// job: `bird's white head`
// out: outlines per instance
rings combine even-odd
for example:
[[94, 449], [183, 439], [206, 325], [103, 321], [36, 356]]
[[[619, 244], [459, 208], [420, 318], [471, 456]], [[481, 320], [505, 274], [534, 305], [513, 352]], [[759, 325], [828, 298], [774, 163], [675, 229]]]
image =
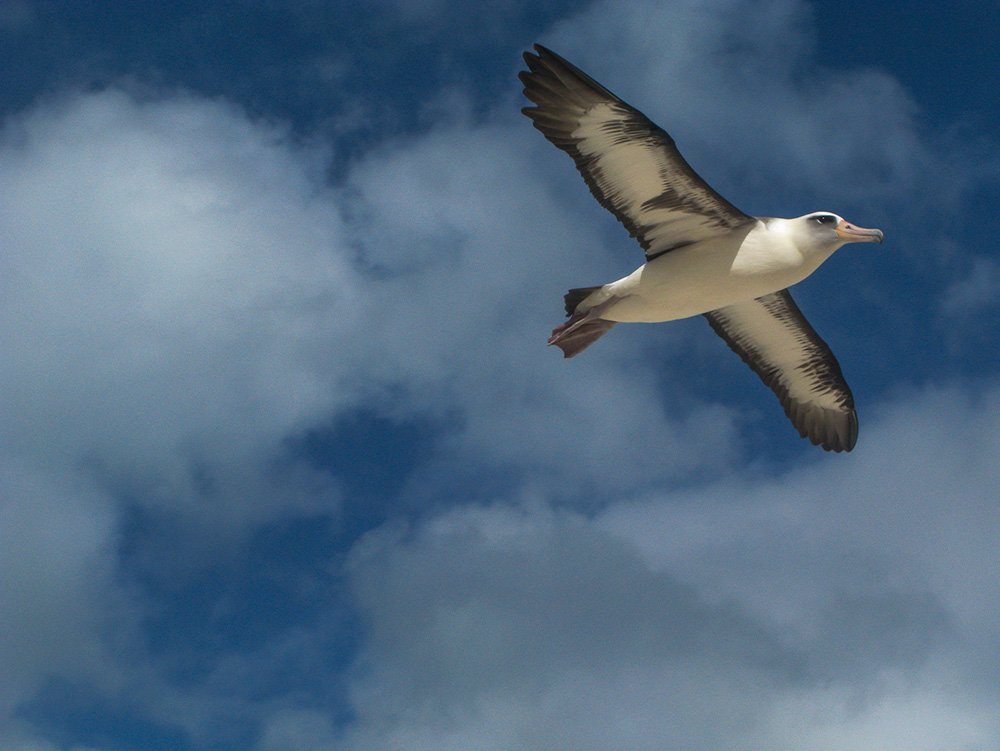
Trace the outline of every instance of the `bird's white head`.
[[882, 230], [861, 228], [848, 222], [838, 215], [829, 212], [819, 211], [788, 220], [788, 229], [794, 237], [798, 247], [804, 250], [815, 252], [832, 252], [844, 244], [856, 242], [883, 242]]

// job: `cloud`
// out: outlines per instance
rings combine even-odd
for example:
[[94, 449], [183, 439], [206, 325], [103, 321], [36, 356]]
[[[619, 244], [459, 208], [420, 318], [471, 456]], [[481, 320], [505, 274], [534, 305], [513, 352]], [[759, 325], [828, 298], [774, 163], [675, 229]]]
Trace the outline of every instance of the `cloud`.
[[[228, 499], [252, 494], [262, 479], [244, 466], [268, 460], [287, 436], [356, 409], [390, 412], [404, 420], [431, 417], [456, 427], [437, 445], [446, 466], [459, 462], [534, 469], [571, 490], [608, 482], [604, 467], [613, 464], [638, 482], [715, 468], [739, 455], [733, 412], [699, 400], [677, 358], [648, 358], [651, 341], [667, 356], [685, 351], [691, 328], [664, 326], [617, 331], [579, 362], [563, 363], [541, 341], [559, 317], [564, 288], [622, 276], [639, 260], [605, 246], [631, 244], [592, 202], [569, 164], [523, 122], [475, 120], [459, 95], [448, 97], [461, 111], [425, 135], [387, 142], [353, 165], [344, 186], [324, 187], [325, 155], [293, 148], [281, 128], [249, 120], [236, 109], [190, 96], [142, 102], [119, 92], [67, 97], [8, 125], [3, 167], [10, 177], [4, 204], [12, 311], [0, 322], [16, 355], [0, 369], [0, 378], [18, 406], [4, 427], [7, 437], [29, 435], [26, 454], [97, 465], [110, 475], [157, 491], [168, 506], [185, 497], [193, 508], [209, 486]], [[882, 149], [913, 136], [911, 105], [884, 74], [838, 73], [817, 95], [794, 76], [809, 51], [807, 15], [796, 3], [766, 6], [767, 34], [746, 37], [746, 4], [731, 4], [691, 3], [654, 11], [654, 23], [637, 26], [641, 8], [614, 6], [619, 21], [595, 32], [591, 10], [560, 27], [568, 55], [580, 37], [597, 33], [634, 87], [655, 104], [699, 92], [704, 101], [677, 103], [676, 126], [693, 134], [695, 117], [722, 128], [720, 161], [729, 157], [734, 111], [760, 118], [784, 111], [790, 138], [854, 138], [823, 156], [853, 165], [864, 147]], [[849, 116], [852, 128], [825, 121], [831, 102], [847, 89], [880, 95], [879, 122]], [[775, 66], [774, 93], [765, 107], [733, 80], [733, 58]], [[781, 153], [794, 165], [816, 157], [787, 141], [741, 151], [725, 183], [753, 170], [752, 155]], [[668, 37], [664, 55], [643, 57], [650, 26], [690, 31]], [[679, 82], [708, 48], [726, 54], [696, 71], [699, 87]], [[885, 184], [897, 192], [909, 190], [896, 155]], [[800, 178], [819, 191], [826, 182], [807, 169]], [[780, 40], [792, 42], [780, 55], [768, 55]]]
[[275, 713], [269, 718], [256, 747], [261, 751], [298, 751], [304, 748], [321, 749], [333, 746], [337, 735], [327, 714], [316, 710], [288, 710]]
[[996, 305], [995, 291], [1000, 285], [1000, 265], [994, 259], [986, 257], [977, 257], [972, 260], [971, 267], [965, 277], [956, 280], [945, 290], [941, 304], [942, 313], [953, 316], [972, 313]]
[[[70, 654], [91, 656], [75, 668], [50, 649], [13, 678], [6, 707], [51, 734], [67, 733], [66, 707], [79, 706], [111, 723], [135, 722], [153, 737], [212, 738], [222, 717], [228, 727], [250, 722], [262, 705], [252, 692], [289, 673], [288, 652], [316, 657], [350, 651], [334, 631], [297, 637], [304, 621], [328, 624], [343, 605], [320, 598], [328, 612], [317, 616], [296, 596], [267, 598], [275, 565], [260, 542], [304, 519], [330, 519], [346, 503], [336, 478], [288, 449], [289, 439], [362, 409], [404, 421], [430, 414], [458, 420], [423, 476], [425, 494], [444, 484], [450, 466], [531, 468], [539, 484], [568, 492], [567, 477], [592, 487], [612, 454], [636, 466], [635, 479], [702, 466], [704, 458], [681, 440], [685, 432], [704, 445], [732, 440], [727, 412], [698, 405], [680, 419], [641, 404], [657, 400], [654, 380], [615, 389], [616, 349], [591, 360], [589, 386], [566, 390], [560, 359], [543, 345], [548, 326], [558, 321], [562, 285], [536, 247], [558, 227], [571, 228], [510, 131], [460, 123], [408, 146], [376, 154], [359, 166], [342, 192], [322, 185], [323, 155], [294, 149], [279, 127], [252, 121], [224, 104], [184, 95], [149, 101], [112, 89], [96, 94], [68, 94], [6, 124], [2, 142], [5, 305], [0, 324], [8, 349], [0, 370], [8, 410], [0, 430], [8, 462], [34, 479], [24, 484], [90, 489], [64, 494], [71, 521], [60, 526], [54, 509], [37, 527], [69, 534], [63, 568]], [[316, 548], [286, 584], [311, 592], [333, 553]], [[271, 603], [271, 624], [250, 639], [240, 630], [260, 603]], [[629, 455], [636, 439], [675, 442], [671, 456]], [[30, 628], [29, 609], [9, 615], [11, 639]], [[38, 576], [21, 566], [11, 586], [33, 592]], [[106, 567], [87, 578], [77, 570], [97, 555]], [[92, 545], [86, 532], [92, 504], [100, 511]], [[589, 441], [576, 437], [580, 425], [601, 427]], [[632, 414], [632, 427], [622, 431], [615, 414]], [[278, 606], [292, 608], [287, 621], [274, 621]], [[551, 300], [536, 294], [539, 283], [551, 287]], [[268, 737], [283, 738], [277, 718]], [[16, 499], [4, 502], [5, 513], [19, 509]], [[242, 557], [255, 550], [253, 573]], [[27, 525], [9, 527], [31, 540]], [[592, 261], [603, 263], [591, 240]]]
[[[701, 687], [740, 684], [741, 663], [770, 664], [777, 673], [795, 670], [795, 662], [736, 609], [701, 605], [694, 592], [666, 574], [651, 572], [631, 548], [576, 516], [542, 510], [533, 512], [501, 507], [450, 513], [404, 541], [387, 534], [371, 538], [357, 553], [352, 569], [359, 599], [370, 624], [353, 694], [358, 721], [348, 735], [349, 747], [468, 748], [561, 748], [638, 747], [627, 740], [649, 732], [650, 713], [678, 717], [691, 701], [685, 695], [693, 682]], [[666, 728], [658, 741], [672, 746], [703, 719], [702, 715], [683, 730]], [[686, 684], [664, 696], [660, 679]], [[641, 717], [642, 728], [631, 724]]]
[[289, 149], [279, 129], [250, 123], [224, 105], [191, 98], [141, 103], [118, 91], [69, 97], [7, 125], [2, 156], [5, 306], [0, 322], [8, 354], [0, 368], [0, 378], [10, 406], [1, 430], [6, 445], [17, 446], [25, 460], [73, 466], [85, 462], [159, 490], [161, 500], [196, 496], [191, 468], [200, 462], [211, 471], [265, 458], [282, 435], [347, 401], [337, 380], [344, 340], [355, 326], [356, 281], [343, 251], [336, 208], [319, 181], [312, 156]]
[[[0, 232], [3, 240], [0, 387], [5, 395], [0, 438], [4, 475], [5, 601], [20, 604], [4, 611], [3, 721], [73, 735], [67, 706], [80, 706], [114, 724], [152, 716], [149, 732], [175, 733], [179, 724], [194, 733], [222, 713], [218, 696], [240, 692], [221, 679], [213, 692], [180, 681], [184, 666], [205, 658], [200, 629], [210, 622], [219, 632], [239, 633], [231, 622], [252, 612], [248, 600], [269, 601], [259, 574], [256, 590], [233, 592], [235, 571], [253, 579], [241, 562], [249, 547], [276, 566], [262, 540], [282, 534], [282, 525], [305, 516], [318, 526], [338, 512], [340, 496], [336, 481], [288, 452], [287, 438], [357, 402], [351, 354], [365, 306], [344, 238], [337, 204], [323, 180], [324, 155], [293, 147], [281, 127], [251, 120], [229, 105], [183, 95], [153, 101], [112, 89], [92, 94], [68, 93], [5, 123], [0, 146]], [[262, 632], [258, 642], [283, 641], [295, 619]], [[149, 639], [156, 627], [168, 630], [178, 641]], [[209, 661], [235, 662], [228, 645]], [[259, 642], [231, 650], [254, 652]], [[207, 709], [193, 711], [192, 695]], [[309, 574], [293, 577], [306, 588]]]
[[[380, 134], [378, 146], [335, 143], [330, 152], [297, 146], [286, 130], [219, 101], [175, 93], [156, 99], [124, 92], [66, 93], [6, 123], [0, 143], [0, 265], [4, 466], [8, 594], [25, 605], [5, 618], [5, 719], [18, 715], [24, 737], [64, 733], [67, 702], [113, 723], [124, 716], [162, 740], [279, 748], [823, 748], [912, 747], [911, 732], [940, 745], [996, 746], [995, 621], [992, 494], [1000, 399], [988, 380], [921, 391], [903, 366], [865, 384], [867, 418], [857, 452], [832, 458], [799, 444], [787, 424], [773, 437], [754, 411], [783, 420], [773, 398], [747, 371], [731, 384], [714, 369], [720, 357], [742, 367], [702, 323], [620, 328], [583, 357], [568, 363], [544, 343], [566, 288], [614, 279], [639, 264], [638, 249], [593, 201], [569, 162], [516, 114], [513, 76], [507, 100], [485, 107], [461, 87], [427, 85], [437, 123], [418, 134]], [[751, 196], [767, 207], [831, 198], [880, 216], [902, 203], [923, 204], [925, 175], [938, 175], [945, 158], [921, 137], [915, 103], [884, 71], [818, 69], [806, 5], [732, 2], [601, 3], [558, 25], [551, 44], [673, 131], [686, 155], [727, 196]], [[841, 286], [820, 271], [820, 288], [859, 362], [883, 340], [858, 334], [859, 299], [884, 303], [892, 284], [875, 271]], [[361, 63], [336, 55], [326, 83], [339, 87]], [[982, 284], [974, 277], [945, 299], [979, 302]], [[29, 640], [37, 627], [58, 647], [42, 654]], [[55, 613], [38, 576], [59, 592]], [[778, 461], [795, 450], [794, 470]]]
[[[568, 387], [566, 366], [543, 345], [548, 329], [560, 320], [562, 288], [573, 284], [541, 249], [572, 243], [566, 254], [590, 257], [577, 271], [584, 280], [605, 277], [607, 262], [543, 182], [522, 142], [531, 131], [459, 123], [405, 145], [374, 153], [353, 171], [345, 193], [322, 186], [323, 155], [294, 150], [277, 127], [251, 122], [223, 104], [187, 97], [143, 102], [115, 90], [66, 98], [9, 124], [2, 159], [6, 175], [2, 222], [7, 246], [7, 311], [0, 323], [12, 354], [0, 370], [13, 409], [0, 431], [25, 459], [95, 467], [121, 489], [141, 488], [144, 501], [195, 512], [214, 487], [214, 516], [234, 523], [250, 510], [240, 500], [266, 480], [246, 467], [273, 460], [284, 438], [358, 407], [458, 417], [465, 427], [457, 454], [491, 456], [501, 463], [554, 465], [557, 472], [597, 477], [605, 456], [629, 452], [633, 443], [677, 436], [664, 461], [637, 458], [636, 477], [657, 463], [665, 473], [698, 467], [705, 452], [683, 448], [706, 427], [708, 445], [731, 441], [730, 417], [714, 408], [696, 405], [678, 426], [656, 405], [656, 382], [638, 375], [627, 389], [615, 387], [613, 348], [576, 368], [578, 387]], [[622, 413], [634, 416], [628, 435], [614, 427]], [[580, 426], [595, 426], [591, 440], [578, 441]]]
[[913, 190], [929, 156], [915, 125], [916, 104], [893, 77], [882, 71], [858, 68], [838, 69], [819, 65], [810, 55], [816, 30], [809, 7], [801, 2], [754, 3], [738, 0], [663, 4], [609, 0], [591, 7], [559, 26], [551, 39], [557, 50], [579, 64], [675, 135], [683, 152], [715, 171], [726, 182], [737, 180], [773, 195], [774, 187], [857, 203]]
[[0, 744], [13, 743], [21, 734], [30, 735], [30, 730], [10, 720], [21, 703], [31, 697], [54, 670], [66, 675], [86, 674], [100, 666], [103, 651], [96, 635], [102, 626], [104, 613], [116, 606], [106, 598], [105, 585], [113, 570], [113, 548], [116, 540], [114, 514], [107, 498], [73, 477], [39, 473], [3, 456], [0, 460], [0, 544], [0, 598], [5, 604], [0, 620], [0, 658], [5, 666], [0, 685]]
[[[885, 585], [914, 592], [931, 588], [963, 629], [993, 629], [1000, 625], [972, 596], [993, 574], [987, 541], [997, 530], [990, 511], [997, 469], [990, 458], [998, 440], [1000, 405], [995, 387], [972, 397], [965, 388], [953, 387], [902, 394], [884, 409], [869, 432], [868, 447], [849, 463], [825, 463], [748, 485], [737, 476], [711, 490], [676, 493], [611, 512], [606, 521], [626, 531], [647, 552], [653, 565], [688, 566], [705, 579], [685, 582], [724, 587], [712, 596], [723, 599], [766, 594], [766, 611], [778, 626], [794, 626], [807, 630], [810, 614], [834, 607], [835, 603], [812, 600], [808, 591], [795, 592], [785, 576], [833, 595], [828, 578], [835, 574], [855, 595], [866, 596], [868, 587]], [[780, 605], [786, 596], [799, 603], [800, 610], [787, 611]], [[738, 555], [745, 563], [738, 570], [749, 579], [742, 581], [729, 556]], [[826, 548], [820, 540], [840, 540], [836, 548]], [[769, 562], [764, 569], [752, 562], [758, 555]]]
[[[677, 421], [658, 405], [658, 383], [627, 349], [628, 335], [573, 363], [564, 363], [544, 342], [550, 328], [562, 319], [561, 298], [566, 286], [612, 275], [596, 246], [600, 233], [592, 228], [595, 212], [580, 216], [546, 187], [520, 132], [494, 126], [457, 125], [429, 135], [403, 148], [375, 154], [357, 167], [350, 184], [360, 256], [373, 277], [374, 313], [368, 324], [380, 350], [366, 368], [377, 380], [402, 384], [414, 407], [456, 417], [463, 427], [455, 438], [444, 445], [465, 457], [507, 466], [540, 468], [567, 482], [572, 476], [599, 484], [609, 457], [618, 457], [636, 478], [682, 472], [704, 465], [710, 445], [724, 458], [731, 438], [731, 416], [724, 411], [697, 403]], [[633, 446], [657, 443], [670, 447], [654, 455], [633, 452]], [[625, 385], [617, 378], [624, 361], [634, 365], [634, 377]], [[638, 262], [626, 259], [619, 264], [621, 276]]]
[[1000, 434], [1000, 395], [994, 390], [972, 401], [955, 388], [900, 398], [876, 421], [869, 450], [852, 463], [822, 462], [771, 478], [730, 476], [691, 490], [614, 503], [594, 518], [556, 509], [535, 500], [456, 509], [415, 527], [374, 532], [355, 549], [349, 571], [368, 629], [353, 680], [352, 698], [357, 719], [346, 735], [347, 748], [772, 748], [911, 748], [914, 743], [989, 749], [1000, 737], [995, 708], [999, 697], [987, 681], [996, 663], [997, 606], [989, 542], [998, 532], [989, 512], [997, 479], [993, 457]]

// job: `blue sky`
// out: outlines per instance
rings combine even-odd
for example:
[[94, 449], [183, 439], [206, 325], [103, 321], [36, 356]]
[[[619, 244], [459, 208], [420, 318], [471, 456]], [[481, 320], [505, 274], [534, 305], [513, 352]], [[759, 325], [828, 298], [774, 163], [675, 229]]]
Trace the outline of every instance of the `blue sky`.
[[[1000, 210], [1000, 71], [995, 60], [1000, 14], [995, 2], [948, 7], [793, 0], [602, 0], [558, 3], [392, 0], [370, 3], [133, 3], [105, 7], [58, 0], [0, 1], [0, 340], [0, 750], [547, 749], [996, 749], [1000, 744], [1000, 510], [1000, 354], [997, 349]], [[799, 306], [836, 353], [858, 403], [860, 439], [851, 455], [829, 455], [797, 438], [772, 395], [700, 320], [621, 327], [570, 362], [544, 341], [561, 316], [563, 291], [620, 277], [640, 263], [640, 250], [591, 197], [571, 164], [520, 115], [520, 54], [537, 40], [565, 56], [669, 130], [696, 171], [747, 213], [792, 216], [823, 208], [885, 232], [885, 244], [846, 246], [794, 291]]]

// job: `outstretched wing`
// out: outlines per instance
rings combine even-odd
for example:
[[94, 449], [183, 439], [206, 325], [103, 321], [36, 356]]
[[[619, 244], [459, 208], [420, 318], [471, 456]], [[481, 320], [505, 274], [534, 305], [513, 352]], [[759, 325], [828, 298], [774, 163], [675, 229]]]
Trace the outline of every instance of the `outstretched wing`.
[[776, 394], [786, 413], [801, 436], [827, 450], [850, 451], [856, 442], [859, 427], [852, 394], [831, 350], [807, 322], [786, 289], [753, 300], [725, 307], [705, 314], [712, 327]]
[[616, 217], [639, 242], [649, 260], [670, 250], [750, 225], [756, 220], [737, 209], [700, 178], [679, 153], [672, 138], [654, 123], [571, 64], [549, 50], [536, 44], [536, 53], [523, 54], [529, 70], [519, 73], [525, 96], [537, 106], [522, 109], [546, 138], [570, 155], [596, 199]]

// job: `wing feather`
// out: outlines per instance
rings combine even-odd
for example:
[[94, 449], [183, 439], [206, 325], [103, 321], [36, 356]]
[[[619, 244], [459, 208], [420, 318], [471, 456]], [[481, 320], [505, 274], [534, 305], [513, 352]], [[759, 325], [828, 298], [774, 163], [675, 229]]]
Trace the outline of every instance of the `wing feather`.
[[667, 251], [743, 227], [755, 221], [718, 194], [691, 168], [678, 151], [671, 137], [639, 112], [564, 59], [538, 44], [534, 53], [523, 54], [529, 70], [520, 73], [525, 96], [537, 106], [522, 109], [547, 139], [570, 155], [596, 199], [613, 214], [639, 242], [649, 260]]
[[712, 327], [776, 394], [787, 415], [801, 436], [830, 451], [851, 451], [857, 440], [858, 424], [853, 397], [838, 363], [829, 347], [808, 323], [786, 289], [753, 300], [725, 307], [705, 314]]

